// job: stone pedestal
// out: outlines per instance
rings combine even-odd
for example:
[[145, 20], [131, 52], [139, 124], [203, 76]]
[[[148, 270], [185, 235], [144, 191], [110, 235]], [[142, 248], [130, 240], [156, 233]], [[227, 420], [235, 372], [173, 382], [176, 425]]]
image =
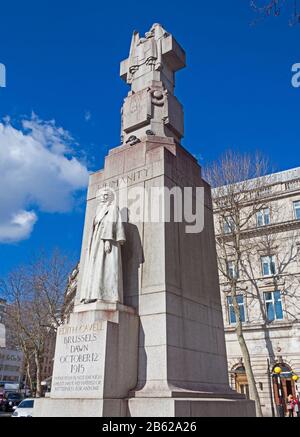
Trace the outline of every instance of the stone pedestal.
[[71, 315], [69, 323], [64, 325], [58, 330], [50, 398], [36, 399], [34, 416], [105, 416], [109, 415], [118, 416], [127, 414], [127, 402], [123, 400], [128, 396], [129, 390], [136, 386], [137, 381], [138, 339], [138, 318], [133, 309], [123, 305], [97, 302], [97, 303], [77, 306]]
[[242, 397], [239, 399], [206, 398], [198, 399], [185, 397], [176, 399], [170, 398], [133, 399], [129, 399], [128, 410], [131, 417], [216, 417], [255, 417], [254, 401], [247, 401]]
[[[68, 324], [60, 328], [58, 333], [51, 396], [36, 401], [34, 416], [151, 416], [155, 417], [174, 416], [255, 416], [254, 404], [229, 388], [223, 323], [220, 299], [216, 258], [210, 188], [201, 177], [201, 170], [195, 159], [181, 146], [171, 138], [146, 136], [139, 144], [112, 149], [106, 158], [104, 170], [91, 175], [89, 187], [80, 268], [82, 272], [88, 248], [89, 236], [97, 203], [96, 194], [102, 186], [111, 186], [120, 197], [128, 196], [129, 223], [124, 223], [127, 243], [122, 247], [124, 298], [124, 305], [97, 303], [85, 305], [80, 304], [78, 291], [74, 310]], [[186, 222], [152, 222], [142, 215], [141, 221], [134, 222], [130, 219], [133, 201], [130, 197], [130, 188], [142, 187], [140, 205], [146, 215], [146, 197], [152, 187], [175, 187], [202, 187], [204, 191], [204, 231], [194, 234], [186, 233]], [[80, 291], [82, 277], [79, 273], [78, 287]]]
[[[217, 416], [223, 412], [233, 416], [254, 415], [254, 404], [229, 388], [223, 323], [220, 299], [211, 204], [210, 188], [201, 177], [201, 169], [194, 158], [184, 148], [171, 138], [146, 136], [140, 143], [132, 146], [125, 145], [111, 150], [106, 158], [104, 170], [91, 175], [88, 196], [86, 217], [80, 266], [84, 265], [88, 248], [89, 234], [96, 207], [96, 192], [105, 185], [113, 188], [120, 198], [127, 196], [127, 207], [129, 211], [129, 222], [124, 223], [127, 243], [122, 247], [124, 294], [124, 303], [133, 308], [139, 316], [138, 379], [136, 387], [128, 392], [128, 414], [132, 416], [148, 416], [152, 410], [154, 416], [190, 414]], [[186, 222], [151, 222], [146, 215], [147, 197], [152, 187], [202, 187], [204, 191], [204, 231], [194, 234], [186, 233]], [[138, 207], [131, 197], [131, 189], [141, 187], [139, 207], [144, 211], [140, 221], [132, 221], [133, 209]], [[163, 193], [163, 203], [168, 200]]]

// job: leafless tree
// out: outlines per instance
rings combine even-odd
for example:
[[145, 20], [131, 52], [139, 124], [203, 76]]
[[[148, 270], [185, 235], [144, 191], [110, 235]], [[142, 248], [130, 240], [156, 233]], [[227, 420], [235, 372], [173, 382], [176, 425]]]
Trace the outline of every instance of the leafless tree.
[[289, 25], [292, 26], [300, 22], [300, 12], [298, 2], [298, 0], [251, 0], [250, 3], [251, 8], [257, 13], [260, 18], [261, 18], [273, 15], [274, 16], [279, 16], [283, 9], [291, 9], [291, 16], [289, 21]]
[[244, 155], [229, 151], [215, 163], [205, 171], [205, 176], [214, 188], [213, 195], [214, 209], [218, 222], [216, 226], [216, 238], [219, 270], [222, 276], [229, 285], [231, 299], [236, 320], [235, 328], [243, 359], [249, 385], [250, 397], [255, 400], [257, 416], [262, 416], [261, 405], [253, 371], [249, 351], [243, 333], [243, 328], [237, 296], [239, 291], [239, 274], [244, 257], [243, 232], [248, 229], [251, 222], [256, 215], [264, 206], [264, 201], [260, 194], [266, 184], [268, 164], [264, 158], [257, 154], [256, 156]]
[[[269, 279], [271, 288], [275, 290], [280, 289], [297, 306], [297, 298], [295, 294], [300, 284], [300, 275], [297, 268], [297, 259], [299, 255], [299, 241], [300, 235], [297, 222], [295, 229], [281, 228], [285, 220], [284, 211], [278, 202], [270, 201], [276, 181], [267, 173], [271, 170], [268, 161], [259, 154], [253, 155], [244, 155], [229, 151], [218, 161], [206, 170], [206, 177], [213, 186], [213, 198], [215, 217], [218, 264], [221, 280], [228, 289], [228, 294], [231, 298], [236, 321], [235, 329], [242, 354], [251, 397], [256, 403], [257, 416], [262, 415], [259, 397], [251, 364], [251, 359], [244, 335], [240, 311], [237, 296], [242, 293], [251, 302], [258, 306], [258, 317], [263, 329], [266, 347], [271, 359], [275, 361], [275, 353], [269, 335], [270, 322], [261, 290], [264, 280], [261, 276], [260, 255], [272, 257], [276, 254], [276, 268]], [[257, 226], [257, 214], [270, 207], [271, 202], [272, 222], [269, 226]]]
[[56, 333], [57, 328], [62, 324], [66, 316], [64, 301], [70, 267], [70, 261], [57, 250], [48, 258], [42, 254], [30, 264], [19, 268], [10, 273], [5, 280], [1, 280], [0, 287], [1, 294], [8, 300], [6, 315], [6, 320], [9, 332], [13, 333], [16, 341], [24, 354], [26, 371], [30, 385], [33, 386], [33, 378], [36, 382], [36, 396], [40, 397], [42, 392], [41, 383], [41, 372], [47, 340]]

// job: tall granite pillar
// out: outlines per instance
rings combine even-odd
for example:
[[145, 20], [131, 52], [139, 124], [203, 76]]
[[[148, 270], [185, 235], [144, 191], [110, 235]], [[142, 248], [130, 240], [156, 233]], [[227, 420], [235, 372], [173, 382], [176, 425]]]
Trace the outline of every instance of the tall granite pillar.
[[[79, 326], [98, 327], [105, 335], [99, 333], [92, 350], [100, 355], [101, 367], [91, 365], [89, 373], [102, 381], [98, 389], [89, 391], [89, 395], [81, 390], [81, 404], [86, 406], [79, 411], [78, 395], [71, 391], [62, 393], [60, 382], [69, 376], [67, 367], [62, 371], [68, 340], [61, 341], [58, 336], [53, 377], [55, 381], [50, 398], [39, 401], [36, 408], [37, 415], [78, 415], [181, 416], [255, 416], [254, 404], [229, 388], [224, 333], [219, 289], [210, 187], [201, 177], [201, 169], [196, 160], [180, 143], [184, 130], [183, 108], [174, 95], [175, 72], [185, 66], [185, 53], [173, 37], [158, 24], [154, 24], [144, 38], [134, 31], [128, 59], [121, 63], [121, 78], [131, 86], [122, 108], [121, 145], [111, 150], [105, 160], [104, 169], [90, 175], [77, 296], [70, 326], [62, 328], [62, 336], [67, 335]], [[104, 187], [110, 187], [119, 199], [127, 242], [122, 246], [123, 282], [123, 301], [114, 305], [101, 302], [80, 304], [83, 273], [88, 257], [90, 237], [98, 201], [97, 194]], [[191, 187], [195, 201], [195, 190], [201, 188], [204, 195], [203, 208], [204, 228], [195, 233], [188, 233], [187, 228], [190, 223], [175, 218], [179, 205], [167, 189], [183, 192], [185, 187]], [[152, 204], [151, 192], [160, 189], [164, 214], [171, 198], [175, 206], [169, 220], [152, 220], [159, 203]], [[62, 400], [69, 407], [59, 410]]]

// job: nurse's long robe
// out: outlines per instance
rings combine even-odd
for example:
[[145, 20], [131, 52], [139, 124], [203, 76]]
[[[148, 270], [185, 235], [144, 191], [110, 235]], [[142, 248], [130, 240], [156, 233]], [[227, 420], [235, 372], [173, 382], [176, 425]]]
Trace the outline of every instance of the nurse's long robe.
[[[97, 210], [89, 240], [88, 248], [84, 265], [83, 277], [81, 287], [80, 300], [87, 299], [95, 299], [110, 302], [123, 302], [123, 285], [122, 270], [121, 249], [120, 245], [126, 241], [123, 225], [118, 207], [113, 205], [105, 206], [100, 205]], [[105, 253], [104, 246], [106, 240], [110, 241], [111, 245], [111, 253]]]

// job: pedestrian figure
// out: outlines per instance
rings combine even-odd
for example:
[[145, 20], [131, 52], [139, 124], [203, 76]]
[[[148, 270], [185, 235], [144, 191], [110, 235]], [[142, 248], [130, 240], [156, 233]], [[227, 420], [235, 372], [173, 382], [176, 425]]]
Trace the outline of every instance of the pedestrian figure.
[[294, 409], [293, 410], [296, 416], [296, 417], [300, 417], [299, 406], [299, 400], [296, 396], [293, 401], [294, 407]]
[[288, 417], [293, 417], [294, 407], [294, 405], [293, 400], [294, 400], [292, 395], [290, 394], [287, 399], [287, 403]]

